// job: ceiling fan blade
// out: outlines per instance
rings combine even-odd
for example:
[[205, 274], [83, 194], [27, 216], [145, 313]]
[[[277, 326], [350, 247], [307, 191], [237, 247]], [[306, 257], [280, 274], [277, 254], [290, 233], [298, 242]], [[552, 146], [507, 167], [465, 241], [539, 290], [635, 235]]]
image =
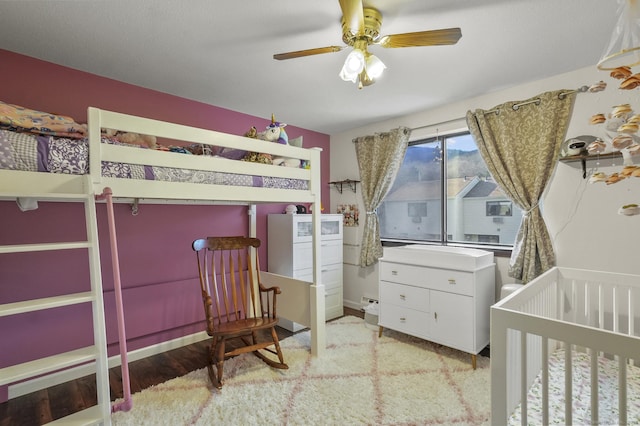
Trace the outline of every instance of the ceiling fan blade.
[[376, 43], [374, 43], [386, 48], [395, 48], [421, 46], [444, 45], [451, 45], [456, 43], [461, 37], [461, 32], [460, 28], [450, 28], [448, 29], [434, 30], [418, 32], [406, 33], [382, 36]]
[[339, 0], [340, 5], [343, 15], [342, 20], [349, 30], [355, 35], [364, 34], [364, 16], [362, 0]]
[[327, 53], [331, 53], [338, 52], [344, 49], [347, 46], [328, 46], [326, 47], [295, 51], [285, 53], [275, 54], [274, 53], [273, 58], [277, 60], [283, 60], [296, 58], [314, 55]]

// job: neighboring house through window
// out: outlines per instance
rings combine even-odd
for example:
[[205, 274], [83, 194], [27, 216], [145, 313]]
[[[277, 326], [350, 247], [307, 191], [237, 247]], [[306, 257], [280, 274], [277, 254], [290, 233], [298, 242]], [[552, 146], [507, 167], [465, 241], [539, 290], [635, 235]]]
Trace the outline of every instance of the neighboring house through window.
[[378, 210], [380, 221], [380, 236], [383, 241], [446, 243], [503, 246], [512, 246], [522, 218], [522, 211], [515, 206], [492, 179], [469, 131], [415, 141], [410, 143], [403, 163], [393, 186]]

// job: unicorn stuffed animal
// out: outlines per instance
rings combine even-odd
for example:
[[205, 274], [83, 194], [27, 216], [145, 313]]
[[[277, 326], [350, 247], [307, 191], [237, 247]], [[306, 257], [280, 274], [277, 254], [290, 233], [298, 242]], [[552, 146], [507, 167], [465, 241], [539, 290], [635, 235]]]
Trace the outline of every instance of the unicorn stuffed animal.
[[275, 121], [275, 117], [276, 116], [272, 115], [272, 119], [270, 124], [268, 125], [264, 131], [258, 133], [258, 139], [284, 144], [288, 144], [288, 137], [284, 128], [288, 125], [286, 124]]
[[[258, 139], [289, 145], [289, 140], [286, 132], [284, 129], [287, 125], [284, 123], [277, 122], [273, 113], [271, 122], [264, 131], [258, 133]], [[291, 158], [279, 157], [273, 157], [273, 164], [280, 166], [293, 167], [297, 168], [300, 167], [300, 160]]]

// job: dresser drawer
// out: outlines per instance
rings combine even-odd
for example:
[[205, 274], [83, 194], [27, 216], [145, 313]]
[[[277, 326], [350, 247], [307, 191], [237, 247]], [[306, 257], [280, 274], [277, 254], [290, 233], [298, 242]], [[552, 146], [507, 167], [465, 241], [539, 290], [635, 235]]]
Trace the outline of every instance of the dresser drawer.
[[322, 282], [327, 288], [342, 287], [343, 270], [343, 266], [340, 262], [339, 264], [333, 264], [324, 266], [321, 268], [321, 272]]
[[418, 337], [423, 338], [429, 338], [430, 330], [430, 313], [415, 310], [400, 306], [389, 304], [384, 304], [380, 306], [379, 317], [379, 325]]
[[474, 281], [472, 273], [444, 269], [430, 268], [423, 267], [390, 262], [380, 262], [380, 280], [388, 281], [422, 287], [459, 294], [470, 295], [474, 294], [473, 285]]
[[[327, 241], [321, 241], [321, 261], [322, 265], [328, 265], [342, 262], [343, 245], [341, 240], [331, 240]], [[313, 256], [312, 257], [313, 250], [311, 242], [305, 242], [303, 243], [297, 243], [294, 245], [293, 258], [293, 263], [297, 269], [312, 268]]]
[[342, 240], [324, 240], [324, 238], [321, 242], [321, 258], [322, 265], [326, 265], [338, 263], [342, 264], [343, 260], [343, 245]]
[[383, 281], [380, 282], [379, 294], [380, 300], [384, 301], [385, 304], [389, 303], [394, 305], [421, 311], [429, 311], [429, 291], [428, 289]]
[[[343, 271], [342, 264], [335, 264], [331, 265], [328, 265], [321, 268], [321, 275], [322, 283], [326, 288], [342, 287], [342, 275]], [[313, 269], [309, 267], [305, 269], [298, 269], [294, 271], [293, 278], [309, 282], [313, 282]]]

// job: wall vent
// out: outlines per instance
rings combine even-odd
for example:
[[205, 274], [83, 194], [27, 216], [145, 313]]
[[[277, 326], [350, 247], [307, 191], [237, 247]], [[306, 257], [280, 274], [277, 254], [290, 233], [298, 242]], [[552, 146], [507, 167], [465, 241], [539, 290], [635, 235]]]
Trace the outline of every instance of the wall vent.
[[375, 299], [363, 296], [361, 300], [361, 303], [362, 307], [368, 306], [369, 304], [373, 303], [377, 304], [380, 302], [376, 299]]

